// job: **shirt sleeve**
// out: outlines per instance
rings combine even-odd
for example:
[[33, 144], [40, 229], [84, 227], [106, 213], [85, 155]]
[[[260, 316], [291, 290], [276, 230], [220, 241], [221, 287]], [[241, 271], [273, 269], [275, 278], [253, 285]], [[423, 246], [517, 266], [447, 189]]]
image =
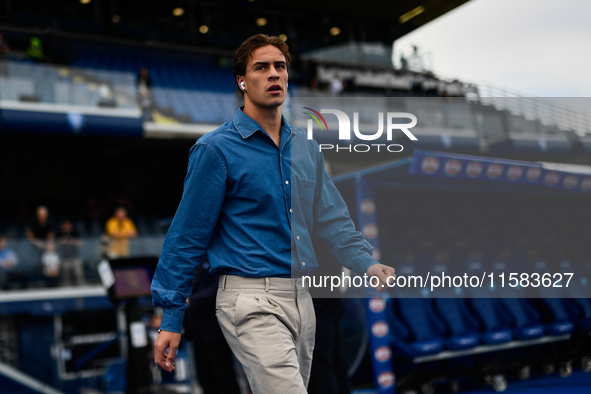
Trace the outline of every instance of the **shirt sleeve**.
[[128, 218], [126, 227], [126, 231], [129, 233], [137, 233], [137, 229], [134, 223], [131, 219]]
[[106, 230], [107, 234], [111, 236], [117, 231], [115, 226], [117, 225], [111, 217], [107, 222], [106, 225]]
[[217, 154], [209, 146], [197, 143], [191, 150], [182, 199], [166, 236], [162, 251], [151, 286], [154, 306], [163, 307], [163, 315], [160, 329], [180, 333], [186, 307], [186, 300], [191, 292], [195, 269], [204, 257], [214, 232], [225, 196], [227, 175], [227, 168]]
[[360, 274], [365, 274], [370, 266], [378, 263], [372, 256], [374, 248], [356, 228], [349, 214], [346, 204], [332, 180], [326, 172], [323, 154], [318, 151], [317, 162], [317, 173], [314, 201], [315, 206], [313, 232], [327, 243], [330, 251], [343, 266]]

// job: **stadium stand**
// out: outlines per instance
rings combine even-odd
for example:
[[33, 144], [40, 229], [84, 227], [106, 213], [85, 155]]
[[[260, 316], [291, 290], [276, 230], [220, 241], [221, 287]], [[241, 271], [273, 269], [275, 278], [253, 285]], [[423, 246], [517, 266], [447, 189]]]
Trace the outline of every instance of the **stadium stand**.
[[[387, 263], [396, 267], [398, 277], [435, 275], [490, 274], [495, 277], [512, 272], [561, 273], [586, 270], [586, 252], [578, 245], [586, 236], [580, 221], [582, 212], [587, 212], [586, 197], [575, 194], [544, 194], [541, 189], [487, 189], [469, 180], [453, 180], [445, 174], [440, 184], [428, 186], [435, 178], [414, 177], [405, 170], [410, 162], [396, 162], [337, 177], [335, 182], [348, 200], [360, 227], [364, 228], [359, 200], [355, 203], [352, 197], [360, 198], [360, 190], [373, 189], [376, 194], [376, 217], [380, 234], [374, 244]], [[503, 391], [515, 384], [515, 379], [527, 380], [542, 372], [548, 374], [557, 369], [562, 377], [568, 377], [578, 368], [589, 370], [589, 332], [582, 317], [589, 301], [587, 275], [578, 273], [578, 286], [566, 288], [539, 288], [485, 283], [482, 287], [458, 288], [438, 287], [433, 292], [421, 285], [395, 289], [387, 303], [387, 317], [395, 371], [401, 387], [407, 390], [428, 393], [434, 390], [455, 391], [467, 385], [466, 376], [479, 376], [497, 391]], [[419, 169], [429, 155], [415, 152], [412, 165]], [[564, 291], [578, 292], [575, 298], [563, 298]], [[440, 158], [464, 156], [430, 152]], [[427, 188], [430, 193], [416, 193]], [[576, 266], [566, 260], [579, 262]], [[370, 306], [368, 313], [376, 313]]]
[[[481, 183], [479, 193], [469, 186], [434, 180], [417, 185], [406, 167], [392, 177], [394, 191], [379, 201], [379, 230], [383, 260], [395, 266], [399, 276], [460, 271], [466, 273], [487, 271], [497, 275], [513, 269], [522, 272], [574, 272], [577, 279], [568, 290], [570, 298], [551, 292], [532, 293], [523, 289], [488, 287], [467, 289], [470, 298], [446, 288], [431, 296], [423, 288], [397, 289], [396, 297], [387, 300], [386, 314], [393, 357], [397, 388], [430, 394], [437, 379], [451, 380], [454, 392], [459, 378], [482, 377], [498, 391], [506, 389], [509, 375], [516, 372], [526, 380], [540, 364], [547, 370], [557, 363], [563, 376], [569, 375], [574, 365], [591, 372], [590, 346], [591, 315], [588, 228], [584, 222], [590, 211], [586, 201], [569, 196]], [[138, 44], [111, 44], [89, 39], [60, 37], [52, 49], [65, 60], [63, 65], [41, 64], [16, 56], [0, 64], [6, 73], [0, 75], [0, 98], [3, 110], [32, 109], [31, 105], [49, 104], [63, 112], [104, 110], [100, 116], [119, 114], [139, 119], [137, 76], [142, 67], [149, 69], [153, 102], [151, 122], [215, 125], [232, 118], [240, 101], [229, 65], [230, 52], [201, 50], [170, 50]], [[338, 75], [348, 81], [343, 97], [361, 98], [360, 109], [377, 106], [402, 108], [417, 115], [419, 141], [408, 149], [431, 148], [442, 151], [488, 154], [491, 160], [502, 158], [568, 161], [589, 164], [589, 122], [574, 115], [566, 121], [542, 101], [520, 97], [496, 100], [501, 95], [467, 83], [441, 80], [425, 73], [407, 72], [364, 65], [339, 64], [350, 59], [339, 50], [340, 59], [308, 57], [318, 62], [316, 72], [321, 91], [312, 89], [294, 72], [292, 96], [318, 97], [327, 108], [332, 104], [324, 89]], [[105, 166], [104, 172], [114, 171], [107, 163], [126, 156], [138, 208], [133, 215], [139, 235], [130, 241], [131, 257], [158, 257], [177, 199], [165, 181], [174, 173], [181, 178], [186, 168], [186, 152], [199, 133], [189, 135], [192, 140], [173, 148], [160, 139], [153, 148], [142, 137], [137, 149], [150, 154], [139, 155], [126, 146], [133, 144], [117, 135], [83, 142], [75, 133], [82, 131], [71, 125], [66, 134], [88, 157], [77, 157], [79, 167]], [[100, 284], [97, 267], [104, 254], [104, 217], [89, 217], [79, 200], [88, 197], [86, 183], [96, 182], [101, 187], [127, 185], [92, 172], [75, 179], [81, 190], [56, 209], [54, 219], [72, 218], [83, 242], [80, 250], [88, 283]], [[38, 250], [26, 239], [27, 221], [12, 211], [1, 215], [0, 231], [4, 231], [21, 262], [11, 274], [9, 289], [24, 292], [47, 287]], [[25, 321], [18, 324], [29, 336], [61, 327], [53, 301], [26, 307], [45, 319], [42, 326]], [[68, 30], [96, 34], [104, 32], [101, 24], [89, 19], [61, 18], [58, 24]], [[51, 26], [52, 18], [41, 14], [13, 11], [12, 19], [23, 26]], [[325, 153], [336, 174], [373, 163]], [[123, 23], [112, 28], [121, 36], [146, 39], [155, 33], [144, 27]], [[121, 358], [102, 371], [88, 373], [105, 384], [120, 379]], [[25, 201], [14, 192], [1, 197], [29, 205], [45, 197], [61, 200], [65, 194], [55, 189]], [[48, 355], [46, 365], [26, 371], [42, 380], [58, 382]], [[195, 43], [195, 37], [180, 31], [161, 31], [160, 36], [166, 40]], [[545, 242], [544, 259], [528, 260], [522, 251]], [[84, 357], [67, 365], [77, 369], [68, 379], [87, 373]], [[8, 139], [9, 125], [0, 134], [10, 146], [25, 145], [28, 137]], [[112, 346], [120, 337], [111, 326], [101, 346]], [[113, 116], [100, 125], [101, 132], [115, 127], [121, 120]], [[76, 298], [76, 306], [100, 290], [94, 288]], [[38, 181], [15, 169], [16, 177], [28, 184]], [[8, 339], [16, 336], [17, 328], [1, 326]], [[213, 41], [235, 46], [234, 38], [216, 37]], [[113, 309], [102, 292], [98, 306]], [[376, 119], [367, 117], [362, 128], [371, 129]], [[319, 134], [318, 141], [335, 142], [334, 138]], [[375, 162], [391, 160], [391, 156], [375, 155]], [[103, 150], [90, 148], [98, 141], [106, 146]], [[13, 354], [0, 358], [18, 364]], [[60, 340], [61, 349], [69, 339], [67, 332]], [[163, 163], [182, 156], [173, 166]], [[63, 164], [50, 164], [51, 170], [63, 168]], [[50, 128], [50, 122], [42, 121], [43, 130]], [[296, 114], [293, 123], [304, 126]], [[77, 306], [64, 307], [64, 311], [75, 310]], [[556, 352], [554, 344], [566, 347]], [[67, 118], [75, 125], [77, 116]], [[42, 151], [36, 146], [32, 155]]]

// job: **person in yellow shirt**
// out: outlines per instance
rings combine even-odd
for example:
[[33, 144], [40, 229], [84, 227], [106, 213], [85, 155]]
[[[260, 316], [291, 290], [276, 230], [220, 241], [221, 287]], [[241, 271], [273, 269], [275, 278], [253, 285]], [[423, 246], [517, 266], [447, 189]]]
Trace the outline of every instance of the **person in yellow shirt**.
[[106, 231], [111, 240], [109, 248], [109, 257], [111, 258], [128, 257], [130, 253], [129, 243], [129, 239], [136, 237], [137, 233], [136, 227], [131, 219], [127, 217], [127, 212], [125, 208], [120, 207], [115, 210], [114, 216], [109, 219], [106, 224]]

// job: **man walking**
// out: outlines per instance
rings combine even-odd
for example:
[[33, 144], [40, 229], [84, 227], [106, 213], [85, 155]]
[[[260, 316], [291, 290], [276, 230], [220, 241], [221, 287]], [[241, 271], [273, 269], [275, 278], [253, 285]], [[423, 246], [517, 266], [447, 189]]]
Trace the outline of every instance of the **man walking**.
[[254, 394], [282, 393], [306, 393], [314, 344], [315, 320], [312, 300], [301, 279], [293, 276], [311, 273], [318, 266], [312, 245], [311, 235], [321, 236], [341, 264], [360, 273], [379, 278], [378, 290], [383, 290], [395, 270], [379, 263], [372, 257], [373, 248], [355, 228], [342, 198], [324, 169], [324, 160], [315, 140], [307, 140], [305, 130], [290, 126], [281, 114], [281, 106], [286, 98], [290, 57], [286, 44], [278, 38], [257, 34], [246, 40], [235, 53], [233, 64], [235, 80], [246, 102], [231, 121], [199, 139], [191, 150], [182, 199], [167, 235], [152, 285], [154, 305], [164, 309], [159, 335], [155, 343], [155, 362], [168, 371], [174, 370], [174, 358], [180, 339], [181, 326], [195, 268], [206, 253], [211, 266], [210, 272], [221, 276], [216, 301], [216, 315], [228, 344], [243, 366]]

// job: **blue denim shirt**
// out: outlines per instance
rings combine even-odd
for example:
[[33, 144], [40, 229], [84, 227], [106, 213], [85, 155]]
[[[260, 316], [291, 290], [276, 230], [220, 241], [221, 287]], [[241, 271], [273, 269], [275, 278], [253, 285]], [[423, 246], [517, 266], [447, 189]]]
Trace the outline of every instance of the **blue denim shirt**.
[[212, 274], [231, 274], [249, 277], [288, 277], [311, 274], [318, 266], [310, 236], [315, 235], [324, 239], [339, 262], [348, 268], [364, 274], [371, 264], [378, 263], [372, 258], [373, 248], [355, 228], [342, 198], [324, 168], [324, 160], [316, 141], [307, 139], [306, 131], [289, 125], [283, 117], [279, 145], [251, 118], [240, 109], [233, 120], [200, 138], [190, 151], [188, 169], [181, 201], [166, 237], [152, 284], [153, 304], [164, 309], [160, 329], [180, 333], [186, 305], [186, 298], [190, 295], [195, 269], [207, 252]]

